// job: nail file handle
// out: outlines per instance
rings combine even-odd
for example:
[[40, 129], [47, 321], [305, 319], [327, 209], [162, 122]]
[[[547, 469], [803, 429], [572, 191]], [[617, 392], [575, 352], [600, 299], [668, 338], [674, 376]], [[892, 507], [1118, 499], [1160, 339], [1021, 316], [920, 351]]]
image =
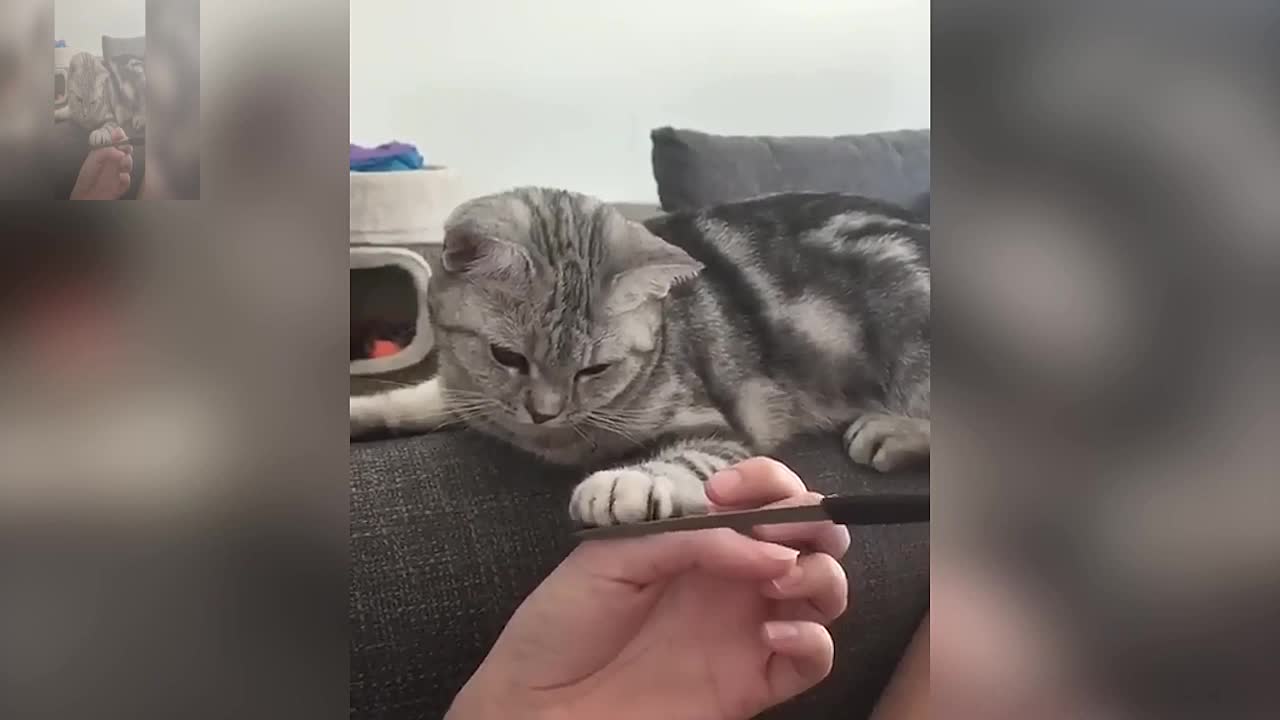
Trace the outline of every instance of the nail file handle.
[[928, 493], [901, 493], [878, 495], [838, 495], [826, 496], [820, 504], [834, 523], [846, 525], [874, 525], [920, 523], [928, 522], [930, 517], [929, 497]]

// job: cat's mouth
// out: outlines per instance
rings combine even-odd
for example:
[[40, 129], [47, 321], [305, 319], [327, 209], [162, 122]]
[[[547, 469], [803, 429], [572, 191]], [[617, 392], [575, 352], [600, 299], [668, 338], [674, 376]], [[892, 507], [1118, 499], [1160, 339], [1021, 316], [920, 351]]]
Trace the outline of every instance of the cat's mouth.
[[562, 444], [571, 441], [589, 440], [588, 426], [568, 416], [561, 416], [542, 422], [535, 422], [528, 416], [522, 413], [518, 415], [513, 414], [506, 417], [512, 431], [536, 440], [541, 443]]
[[542, 422], [535, 422], [530, 418], [517, 416], [512, 419], [522, 430], [536, 434], [548, 435], [562, 433], [572, 432], [574, 424], [568, 420], [560, 417]]

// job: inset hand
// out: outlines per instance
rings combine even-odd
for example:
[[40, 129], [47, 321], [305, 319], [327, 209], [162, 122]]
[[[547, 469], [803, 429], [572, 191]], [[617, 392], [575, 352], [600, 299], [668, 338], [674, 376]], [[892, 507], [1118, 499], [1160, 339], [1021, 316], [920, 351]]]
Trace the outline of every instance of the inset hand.
[[[117, 200], [130, 188], [133, 165], [132, 146], [124, 145], [93, 149], [88, 155], [82, 167], [70, 197], [71, 200]], [[122, 129], [114, 128], [111, 134], [111, 142], [116, 143], [124, 141], [128, 138]]]

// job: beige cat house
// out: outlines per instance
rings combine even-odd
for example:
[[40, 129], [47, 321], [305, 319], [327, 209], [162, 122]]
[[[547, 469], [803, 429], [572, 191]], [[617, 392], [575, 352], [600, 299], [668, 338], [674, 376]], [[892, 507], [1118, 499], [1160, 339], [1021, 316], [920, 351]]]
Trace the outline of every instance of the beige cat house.
[[[444, 221], [461, 199], [455, 174], [447, 168], [429, 166], [419, 170], [350, 173], [350, 278], [353, 354], [350, 366], [351, 375], [377, 375], [405, 369], [422, 362], [434, 346], [425, 295], [432, 273], [425, 257], [437, 251], [443, 241]], [[356, 335], [363, 334], [370, 325], [389, 323], [412, 327], [411, 338], [395, 354], [366, 358], [355, 358]]]

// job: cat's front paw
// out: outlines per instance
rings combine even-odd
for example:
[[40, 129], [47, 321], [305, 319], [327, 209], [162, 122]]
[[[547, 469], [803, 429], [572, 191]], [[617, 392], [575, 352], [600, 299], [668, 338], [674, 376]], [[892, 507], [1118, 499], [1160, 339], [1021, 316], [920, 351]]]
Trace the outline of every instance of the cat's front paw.
[[112, 128], [104, 127], [92, 131], [89, 136], [89, 144], [94, 147], [103, 147], [111, 144], [112, 140]]
[[876, 413], [867, 413], [854, 420], [844, 434], [844, 444], [851, 459], [859, 464], [868, 465], [882, 472], [928, 464], [930, 455], [930, 420]]
[[350, 438], [355, 439], [372, 433], [378, 426], [378, 419], [377, 408], [373, 399], [367, 396], [349, 396]]
[[670, 479], [636, 467], [626, 467], [592, 473], [574, 489], [570, 502], [570, 516], [577, 523], [589, 526], [608, 526], [671, 517], [677, 513], [676, 486]]

